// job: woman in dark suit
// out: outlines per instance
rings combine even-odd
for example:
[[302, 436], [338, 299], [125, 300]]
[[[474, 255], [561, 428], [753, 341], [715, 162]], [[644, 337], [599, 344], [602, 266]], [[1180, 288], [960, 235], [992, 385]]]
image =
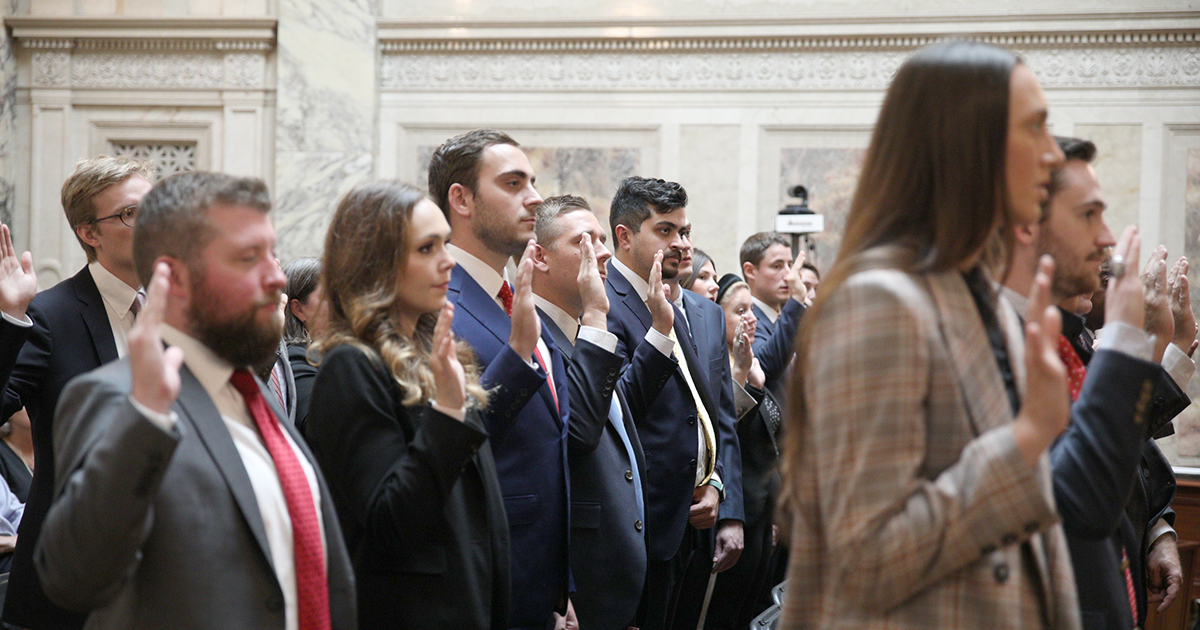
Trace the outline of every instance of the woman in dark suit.
[[319, 283], [321, 266], [319, 258], [303, 257], [290, 260], [282, 269], [287, 279], [285, 294], [289, 297], [285, 314], [284, 337], [296, 392], [296, 425], [302, 432], [308, 411], [312, 388], [317, 372], [315, 356], [310, 359], [308, 350], [313, 337], [324, 316], [323, 298]]
[[508, 529], [492, 454], [483, 427], [474, 410], [485, 401], [469, 346], [455, 342], [450, 332], [454, 308], [444, 301], [454, 262], [446, 250], [450, 229], [440, 210], [420, 192], [402, 183], [383, 181], [357, 185], [340, 203], [327, 234], [322, 281], [329, 307], [328, 328], [313, 345], [323, 356], [313, 390], [305, 434], [328, 480], [356, 571], [360, 628], [483, 628], [506, 627], [509, 575]]

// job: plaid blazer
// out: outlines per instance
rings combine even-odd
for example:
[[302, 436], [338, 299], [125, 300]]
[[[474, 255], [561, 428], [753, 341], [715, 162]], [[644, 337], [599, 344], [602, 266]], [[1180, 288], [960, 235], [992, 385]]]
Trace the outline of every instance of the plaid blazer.
[[[1021, 457], [1010, 427], [1013, 415], [994, 353], [965, 280], [958, 272], [912, 275], [893, 270], [870, 270], [853, 275], [830, 296], [815, 320], [805, 386], [808, 409], [806, 422], [795, 424], [803, 443], [790, 540], [792, 551], [782, 628], [1079, 628], [1079, 616], [1073, 576], [1062, 529], [1057, 523], [1047, 456], [1031, 467]], [[1024, 390], [1023, 338], [1015, 313], [1002, 301], [999, 314], [1019, 389]]]

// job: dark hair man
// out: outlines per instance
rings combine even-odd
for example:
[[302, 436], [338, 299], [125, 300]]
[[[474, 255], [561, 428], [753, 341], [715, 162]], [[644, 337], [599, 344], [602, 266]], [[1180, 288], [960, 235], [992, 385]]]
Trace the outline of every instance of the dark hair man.
[[767, 377], [766, 385], [781, 401], [786, 399], [783, 377], [792, 358], [794, 341], [799, 322], [810, 303], [808, 286], [802, 282], [804, 266], [808, 264], [803, 248], [793, 260], [789, 243], [785, 236], [776, 232], [759, 232], [747, 238], [740, 250], [739, 257], [745, 281], [750, 286], [753, 300], [752, 309], [757, 321], [753, 350]]
[[33, 552], [55, 485], [55, 455], [53, 447], [53, 416], [61, 390], [70, 379], [126, 354], [127, 336], [142, 301], [132, 255], [132, 239], [140, 201], [151, 187], [152, 169], [147, 162], [103, 155], [79, 161], [62, 186], [61, 202], [68, 221], [89, 262], [81, 271], [34, 297], [35, 282], [31, 262], [22, 274], [20, 264], [10, 265], [8, 278], [20, 286], [0, 297], [4, 317], [0, 325], [0, 370], [6, 376], [0, 417], [9, 417], [23, 406], [29, 410], [37, 467], [20, 529], [3, 613], [3, 621], [31, 629], [67, 630], [83, 627], [83, 617], [52, 604], [43, 592], [33, 565]]
[[[651, 469], [663, 471], [648, 478], [646, 498], [649, 557], [646, 591], [638, 625], [643, 628], [667, 628], [680, 595], [678, 586], [694, 549], [711, 551], [717, 571], [735, 563], [742, 546], [742, 514], [740, 453], [735, 429], [734, 406], [723, 310], [707, 298], [682, 289], [671, 330], [659, 330], [656, 324], [666, 318], [651, 318], [654, 301], [649, 301], [651, 273], [661, 255], [661, 278], [669, 284], [687, 275], [691, 265], [690, 225], [686, 215], [687, 194], [678, 183], [632, 176], [621, 182], [611, 204], [610, 219], [616, 252], [608, 270], [609, 328], [618, 338], [618, 352], [631, 356], [644, 341], [666, 354], [672, 354], [680, 365], [637, 428]], [[709, 529], [721, 523], [714, 543]]]
[[[1175, 477], [1152, 436], [1189, 402], [1182, 390], [1195, 368], [1186, 354], [1196, 334], [1190, 308], [1185, 308], [1188, 321], [1166, 322], [1168, 328], [1191, 328], [1170, 347], [1156, 351], [1142, 325], [1154, 326], [1142, 289], [1135, 275], [1139, 239], [1132, 225], [1120, 239], [1131, 244], [1129, 262], [1113, 260], [1116, 270], [1106, 294], [1106, 321], [1095, 350], [1081, 339], [1085, 321], [1075, 312], [1079, 297], [1100, 289], [1101, 265], [1109, 260], [1109, 248], [1117, 244], [1102, 217], [1107, 205], [1091, 162], [1097, 149], [1090, 141], [1056, 137], [1066, 161], [1053, 177], [1050, 197], [1037, 224], [1015, 228], [1012, 269], [1006, 281], [1005, 297], [1022, 313], [1038, 257], [1049, 254], [1056, 261], [1050, 295], [1059, 305], [1064, 326], [1058, 349], [1068, 369], [1072, 423], [1050, 450], [1056, 502], [1071, 552], [1084, 628], [1093, 629], [1136, 627], [1145, 622], [1145, 574], [1148, 565], [1152, 586], [1161, 591], [1181, 580], [1170, 506]], [[1166, 291], [1165, 249], [1151, 255], [1151, 273], [1162, 264], [1162, 290]], [[1157, 362], [1166, 353], [1178, 382]], [[1164, 346], [1172, 341], [1174, 330], [1157, 330]], [[1136, 597], [1132, 602], [1127, 584], [1134, 584]]]
[[146, 306], [129, 336], [129, 357], [81, 376], [64, 390], [56, 419], [56, 495], [35, 552], [36, 567], [48, 594], [61, 605], [88, 612], [90, 625], [113, 628], [273, 628], [283, 630], [352, 629], [356, 624], [353, 578], [339, 525], [326, 485], [306, 446], [269, 390], [249, 370], [273, 353], [282, 333], [280, 299], [285, 280], [274, 256], [275, 235], [267, 214], [271, 204], [263, 181], [196, 171], [160, 181], [142, 200], [133, 246], [138, 276], [149, 289]]

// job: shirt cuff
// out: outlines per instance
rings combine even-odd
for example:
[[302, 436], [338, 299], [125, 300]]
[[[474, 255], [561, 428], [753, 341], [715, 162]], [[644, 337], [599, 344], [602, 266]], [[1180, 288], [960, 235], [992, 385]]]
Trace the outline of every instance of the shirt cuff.
[[165, 431], [169, 432], [173, 430], [177, 422], [178, 418], [174, 411], [164, 414], [151, 409], [140, 403], [130, 394], [129, 400], [135, 409], [144, 417]]
[[0, 316], [2, 316], [4, 320], [14, 325], [21, 327], [32, 327], [33, 323], [26, 312], [23, 320], [19, 320], [5, 312], [0, 311]]
[[1150, 542], [1147, 548], [1152, 548], [1155, 543], [1164, 535], [1168, 535], [1177, 540], [1177, 534], [1170, 524], [1163, 518], [1159, 518], [1150, 531], [1147, 538]]
[[611, 353], [615, 353], [618, 339], [615, 334], [605, 330], [588, 326], [581, 326], [577, 335], [577, 339], [581, 340], [585, 340], [594, 344]]
[[1195, 371], [1195, 363], [1186, 353], [1173, 343], [1167, 345], [1163, 358], [1162, 365], [1182, 391], [1186, 389], [1188, 384]]
[[652, 327], [646, 332], [645, 340], [658, 350], [665, 356], [669, 357], [673, 357], [674, 341], [667, 336], [662, 334]]
[[1122, 322], [1112, 322], [1104, 326], [1100, 332], [1096, 350], [1112, 350], [1139, 359], [1147, 361], [1151, 360], [1154, 346], [1153, 339], [1144, 331]]
[[455, 419], [461, 422], [465, 420], [465, 411], [463, 408], [455, 409], [443, 406], [430, 399], [429, 401], [433, 409], [445, 415]]

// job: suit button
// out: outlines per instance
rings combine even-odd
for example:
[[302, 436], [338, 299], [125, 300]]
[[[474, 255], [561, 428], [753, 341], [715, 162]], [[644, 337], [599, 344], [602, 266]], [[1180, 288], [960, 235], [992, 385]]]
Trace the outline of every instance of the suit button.
[[696, 459], [691, 459], [689, 463], [690, 467], [693, 469], [696, 467], [697, 461]]
[[1007, 564], [999, 564], [994, 567], [993, 572], [994, 577], [997, 583], [1002, 583], [1006, 581], [1009, 575], [1009, 570]]
[[1142, 469], [1142, 474], [1143, 478], [1149, 479], [1150, 475], [1150, 471], [1147, 467]]
[[1018, 535], [1011, 533], [1009, 533], [1004, 535], [1001, 541], [1004, 546], [1009, 546], [1015, 544], [1018, 540]]
[[687, 421], [688, 425], [690, 426], [694, 426], [696, 422], [696, 417], [694, 416], [688, 416]]
[[626, 480], [632, 482], [634, 477], [633, 476], [632, 470], [626, 470], [625, 472], [625, 476]]
[[640, 520], [635, 520], [634, 526], [636, 531], [642, 531], [643, 527], [643, 522]]

